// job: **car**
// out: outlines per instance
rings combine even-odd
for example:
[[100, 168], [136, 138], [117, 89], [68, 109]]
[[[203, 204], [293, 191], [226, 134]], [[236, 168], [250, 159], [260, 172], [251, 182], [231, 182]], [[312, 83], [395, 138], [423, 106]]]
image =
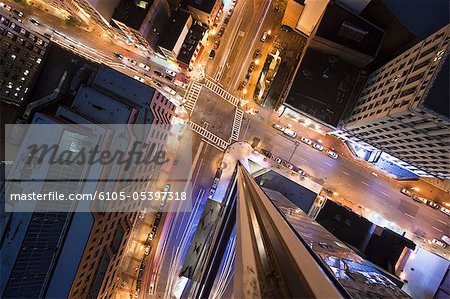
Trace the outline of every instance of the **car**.
[[208, 199], [212, 199], [215, 193], [215, 189], [210, 189], [208, 197]]
[[148, 240], [153, 240], [155, 236], [155, 232], [151, 231], [148, 236]]
[[401, 188], [400, 191], [403, 194], [409, 197], [412, 197], [414, 195], [413, 192], [409, 189], [405, 188]]
[[282, 161], [282, 165], [291, 170], [293, 169], [293, 165], [288, 162], [284, 160]]
[[146, 247], [145, 254], [147, 257], [150, 253], [151, 249], [151, 245], [147, 245]]
[[251, 76], [251, 72], [247, 72], [244, 79], [245, 82], [248, 82]]
[[290, 137], [295, 138], [297, 135], [297, 133], [292, 130], [288, 128], [287, 128], [282, 132], [286, 135]]
[[222, 37], [224, 33], [225, 29], [225, 27], [221, 27], [221, 28], [218, 33], [218, 37]]
[[187, 87], [187, 84], [179, 80], [175, 80], [174, 83], [175, 85], [184, 89], [188, 88]]
[[7, 11], [11, 11], [12, 7], [6, 4], [2, 4], [3, 8]]
[[137, 80], [142, 83], [146, 82], [145, 81], [144, 78], [143, 78], [139, 76], [135, 75], [133, 78]]
[[209, 59], [213, 59], [214, 58], [216, 53], [214, 49], [211, 49], [211, 50], [209, 54]]
[[431, 243], [435, 245], [440, 247], [445, 248], [449, 245], [448, 244], [442, 241], [437, 239], [433, 239]]
[[113, 53], [115, 57], [119, 59], [123, 59], [123, 56], [121, 54], [117, 53]]
[[322, 151], [324, 148], [321, 144], [317, 143], [313, 143], [313, 148], [315, 148], [317, 150]]
[[246, 85], [248, 81], [249, 80], [245, 81], [242, 81], [237, 90], [239, 90], [237, 91], [243, 90]]
[[253, 54], [253, 59], [257, 59], [257, 58], [261, 57], [261, 51], [260, 49], [256, 49]]
[[227, 15], [224, 20], [223, 22], [224, 24], [228, 24], [230, 19], [230, 17], [231, 16]]
[[251, 62], [248, 69], [248, 73], [252, 73], [255, 67], [255, 62]]
[[158, 81], [154, 80], [152, 81], [157, 87], [161, 88], [164, 86]]
[[265, 42], [270, 34], [270, 31], [265, 31], [261, 37], [260, 40], [261, 42]]
[[228, 16], [231, 16], [233, 14], [234, 8], [235, 7], [231, 7], [228, 12]]
[[261, 149], [261, 154], [262, 154], [267, 157], [270, 158], [272, 157], [272, 155], [270, 151], [263, 149]]
[[337, 153], [331, 150], [327, 150], [326, 153], [328, 156], [334, 159], [337, 159], [339, 157]]
[[449, 246], [450, 244], [450, 238], [448, 236], [444, 235], [441, 237], [441, 240], [448, 244]]
[[169, 75], [165, 75], [165, 77], [164, 78], [169, 81], [172, 82], [174, 81], [174, 77], [173, 77]]
[[284, 132], [286, 129], [287, 128], [279, 124], [273, 124], [273, 128], [274, 128], [279, 131]]
[[150, 67], [144, 63], [140, 62], [142, 63], [139, 63], [139, 67], [140, 67], [147, 71], [150, 71]]
[[312, 143], [313, 142], [309, 139], [305, 137], [301, 137], [301, 139], [300, 140], [304, 143], [308, 145], [311, 145]]
[[177, 73], [176, 72], [169, 69], [166, 69], [166, 74], [171, 75], [173, 77], [175, 77]]
[[434, 202], [430, 200], [427, 200], [426, 203], [426, 205], [434, 209], [439, 210], [440, 208], [440, 206]]
[[446, 207], [441, 207], [440, 210], [441, 212], [449, 216], [450, 216], [450, 209], [444, 208]]
[[33, 24], [37, 26], [41, 25], [39, 24], [41, 23], [36, 20], [32, 18], [30, 18], [29, 21]]
[[213, 47], [216, 51], [219, 47], [220, 45], [220, 40], [216, 40], [213, 46]]
[[159, 71], [155, 70], [153, 71], [156, 76], [157, 74], [157, 76], [162, 78], [163, 76], [163, 74]]
[[296, 166], [294, 166], [292, 170], [300, 175], [304, 176], [305, 175], [305, 171], [300, 168]]
[[274, 159], [276, 163], [281, 164], [283, 160], [281, 158], [277, 157]]
[[18, 10], [14, 9], [11, 11], [13, 12], [19, 16], [19, 17], [23, 17], [24, 13]]
[[175, 95], [176, 93], [177, 92], [168, 86], [164, 86], [163, 89], [167, 92], [172, 95]]
[[413, 199], [413, 200], [419, 203], [425, 203], [425, 201], [421, 198], [418, 196], [414, 194], [410, 197]]
[[13, 19], [21, 23], [22, 23], [22, 19], [18, 18], [19, 17], [12, 16]]

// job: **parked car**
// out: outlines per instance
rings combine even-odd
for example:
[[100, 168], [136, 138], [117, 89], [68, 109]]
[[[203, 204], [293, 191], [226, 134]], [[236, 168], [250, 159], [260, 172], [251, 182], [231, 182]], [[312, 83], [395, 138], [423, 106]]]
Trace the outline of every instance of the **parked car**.
[[153, 71], [156, 76], [157, 74], [157, 76], [162, 78], [163, 76], [163, 75], [160, 71], [156, 70]]
[[227, 15], [224, 20], [223, 22], [224, 24], [228, 24], [228, 23], [230, 19], [230, 15]]
[[317, 143], [313, 143], [313, 148], [315, 148], [317, 150], [322, 151], [324, 148], [321, 144]]
[[328, 156], [334, 159], [337, 159], [339, 157], [337, 153], [331, 150], [327, 150], [326, 152]]
[[[122, 55], [118, 53], [114, 53], [114, 56], [119, 59], [123, 59], [123, 56]], [[31, 22], [31, 19], [30, 20]]]
[[261, 37], [260, 40], [261, 42], [265, 42], [267, 39], [269, 35], [269, 32], [267, 31], [265, 31]]
[[19, 17], [23, 17], [24, 13], [16, 9], [13, 9], [12, 12], [13, 12], [19, 16]]
[[284, 160], [282, 161], [282, 165], [291, 170], [293, 169], [293, 165], [288, 162]]
[[253, 59], [257, 59], [257, 58], [261, 57], [261, 51], [260, 49], [256, 49], [253, 54]]
[[151, 245], [147, 245], [146, 247], [145, 254], [147, 257], [150, 253], [151, 249]]
[[175, 80], [174, 83], [175, 85], [184, 89], [188, 88], [187, 87], [187, 84], [179, 80]]
[[441, 206], [440, 211], [448, 216], [450, 216], [450, 209], [444, 208], [446, 207], [442, 207]]
[[214, 58], [216, 53], [214, 49], [211, 49], [211, 50], [209, 54], [209, 59], [213, 59]]
[[225, 29], [225, 27], [221, 27], [221, 28], [218, 33], [218, 37], [222, 37], [224, 33]]
[[406, 188], [401, 188], [400, 191], [401, 193], [407, 196], [412, 197], [414, 195], [412, 191]]
[[281, 164], [282, 163], [282, 159], [278, 157], [276, 157], [275, 160], [276, 163]]
[[273, 127], [277, 130], [283, 132], [284, 132], [286, 128], [284, 126], [277, 124], [273, 124]]
[[219, 47], [220, 45], [220, 40], [216, 40], [213, 46], [213, 47], [216, 51]]
[[153, 240], [155, 236], [155, 232], [151, 231], [148, 236], [148, 240]]
[[253, 72], [253, 71], [255, 67], [255, 62], [251, 62], [249, 66], [248, 71], [249, 73]]
[[263, 149], [261, 149], [261, 153], [265, 156], [269, 158], [273, 157], [272, 156], [272, 153], [270, 151]]
[[433, 244], [442, 248], [446, 248], [448, 245], [448, 244], [442, 241], [437, 239], [433, 239], [432, 241], [432, 245]]
[[175, 77], [176, 76], [176, 72], [169, 69], [165, 69], [167, 70], [165, 72], [171, 76]]
[[305, 137], [301, 137], [301, 141], [306, 144], [309, 145], [313, 144], [311, 143], [313, 142], [309, 139]]
[[138, 64], [136, 60], [130, 59], [129, 60], [129, 61], [132, 65], [137, 66], [137, 64]]
[[176, 93], [177, 92], [168, 86], [163, 86], [163, 89], [167, 92], [172, 95], [175, 95]]
[[173, 77], [169, 75], [165, 75], [165, 77], [164, 78], [169, 81], [172, 82], [174, 81], [174, 77]]
[[140, 67], [145, 70], [148, 71], [150, 71], [150, 67], [144, 63], [140, 62], [142, 63], [139, 63], [139, 67]]
[[143, 78], [139, 76], [135, 75], [133, 78], [137, 80], [142, 83], [146, 82], [145, 81], [144, 78]]
[[292, 130], [288, 128], [287, 128], [282, 132], [286, 135], [290, 137], [295, 138], [297, 135], [297, 133]]
[[450, 245], [450, 238], [448, 236], [444, 235], [441, 237], [441, 240], [445, 242], [446, 244]]
[[426, 203], [426, 205], [434, 209], [439, 210], [441, 207], [437, 204], [434, 202], [430, 200], [427, 200]]
[[300, 168], [296, 166], [294, 166], [292, 170], [295, 172], [296, 172], [300, 175], [304, 176], [305, 175], [305, 171]]

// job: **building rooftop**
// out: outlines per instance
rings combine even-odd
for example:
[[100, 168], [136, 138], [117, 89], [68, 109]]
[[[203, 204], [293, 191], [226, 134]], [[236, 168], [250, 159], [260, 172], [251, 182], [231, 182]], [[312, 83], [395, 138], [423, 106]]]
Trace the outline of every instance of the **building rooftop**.
[[360, 16], [356, 15], [337, 3], [329, 3], [327, 8], [319, 24], [316, 35], [325, 39], [359, 52], [363, 53], [372, 57], [376, 56], [383, 38], [384, 32], [380, 29]]
[[136, 30], [139, 30], [149, 10], [153, 3], [153, 0], [122, 0], [119, 4], [114, 11], [112, 18]]
[[202, 40], [206, 30], [200, 23], [194, 23], [191, 27], [184, 41], [177, 58], [180, 61], [188, 65], [189, 65], [193, 55], [200, 41]]
[[393, 282], [394, 277], [376, 266], [362, 258], [354, 251], [334, 236], [322, 226], [302, 212], [298, 210], [296, 206], [280, 193], [272, 190], [265, 189], [264, 191], [274, 204], [283, 214], [286, 220], [297, 234], [300, 239], [307, 244], [311, 250], [311, 254], [316, 257], [316, 261], [322, 265], [334, 277], [349, 296], [351, 298], [410, 298], [405, 292]]
[[310, 115], [323, 122], [336, 127], [339, 121], [343, 115], [347, 105], [350, 100], [359, 71], [359, 69], [347, 62], [340, 59], [336, 56], [310, 47], [304, 56], [287, 97], [285, 103], [295, 109], [300, 110]]
[[209, 14], [211, 13], [217, 0], [188, 0], [187, 2], [188, 6], [190, 6], [197, 9]]
[[175, 46], [180, 37], [181, 34], [190, 16], [190, 13], [182, 9], [178, 9], [173, 12], [171, 17], [165, 27], [165, 33], [161, 39], [158, 45], [159, 46], [165, 49], [172, 50]]

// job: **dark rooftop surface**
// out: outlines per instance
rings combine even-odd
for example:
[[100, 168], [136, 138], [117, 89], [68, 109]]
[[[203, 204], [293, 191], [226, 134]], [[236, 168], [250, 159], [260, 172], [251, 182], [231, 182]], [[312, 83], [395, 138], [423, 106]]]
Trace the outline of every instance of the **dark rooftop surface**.
[[195, 51], [198, 44], [202, 39], [207, 29], [203, 27], [198, 23], [192, 25], [184, 41], [179, 54], [178, 55], [177, 60], [178, 60], [188, 65]]
[[384, 32], [380, 29], [363, 18], [354, 14], [340, 5], [330, 3], [327, 8], [318, 28], [316, 35], [336, 43], [365, 54], [374, 57], [376, 56], [382, 40]]
[[178, 9], [173, 12], [171, 17], [167, 23], [165, 27], [165, 31], [158, 45], [165, 49], [172, 50], [176, 43], [190, 15], [186, 10]]
[[200, 10], [208, 14], [210, 14], [217, 0], [188, 0], [187, 3], [190, 6]]
[[114, 11], [112, 18], [136, 30], [139, 30], [149, 10], [153, 3], [153, 0], [122, 0], [119, 4]]
[[450, 105], [449, 101], [450, 97], [449, 90], [449, 81], [450, 83], [449, 73], [450, 69], [449, 56], [447, 56], [444, 63], [429, 92], [423, 104], [428, 108], [446, 117], [450, 117]]
[[264, 191], [274, 204], [283, 214], [286, 220], [301, 239], [308, 245], [316, 259], [338, 282], [347, 293], [350, 298], [409, 298], [409, 296], [392, 281], [396, 279], [370, 262], [362, 258], [354, 251], [334, 236], [323, 227], [304, 213], [300, 211], [296, 211], [296, 206], [287, 199], [280, 193], [272, 190], [264, 189]]
[[372, 0], [363, 10], [360, 15], [383, 30], [385, 33], [378, 55], [375, 62], [375, 67], [378, 67], [395, 57], [400, 53], [409, 48], [418, 42], [418, 40], [412, 32], [395, 16], [384, 2], [383, 0]]
[[350, 99], [359, 70], [355, 67], [333, 55], [321, 52], [315, 49], [309, 48], [306, 53], [302, 61], [291, 88], [287, 97], [285, 103], [314, 117], [326, 123], [336, 127], [343, 114]]

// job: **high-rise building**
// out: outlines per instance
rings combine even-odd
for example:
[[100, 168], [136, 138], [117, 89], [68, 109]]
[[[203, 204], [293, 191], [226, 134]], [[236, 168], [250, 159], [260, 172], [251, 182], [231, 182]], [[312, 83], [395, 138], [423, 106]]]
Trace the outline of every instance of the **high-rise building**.
[[376, 70], [371, 74], [350, 114], [341, 125], [342, 130], [336, 133], [342, 137], [356, 141], [371, 150], [380, 150], [409, 164], [410, 170], [419, 174], [427, 173], [440, 178], [450, 178], [450, 164], [448, 158], [450, 154], [449, 89], [449, 58], [450, 25], [447, 25]]
[[219, 21], [220, 14], [223, 13], [224, 1], [214, 0], [187, 0], [188, 9], [192, 14], [195, 19], [207, 25], [208, 26], [212, 26]]
[[[32, 213], [9, 213], [1, 219], [1, 257], [2, 267], [0, 290], [2, 297], [42, 298], [110, 298], [117, 287], [121, 261], [138, 214], [138, 208], [127, 212], [116, 212], [123, 207], [116, 207], [114, 211], [107, 210], [108, 203], [96, 201], [79, 203], [69, 202], [39, 202], [35, 207], [40, 209]], [[28, 145], [44, 141], [60, 145], [59, 151], [79, 152], [81, 148], [87, 148], [96, 145], [109, 150], [127, 152], [137, 136], [137, 129], [118, 131], [114, 124], [121, 128], [142, 124], [154, 129], [146, 130], [151, 140], [156, 140], [159, 148], [163, 147], [169, 131], [168, 125], [174, 113], [175, 106], [156, 90], [105, 66], [97, 70], [91, 66], [83, 67], [83, 71], [72, 76], [71, 88], [78, 85], [78, 89], [71, 104], [59, 105], [54, 115], [35, 113], [32, 124], [68, 125], [73, 131], [57, 126], [52, 130], [26, 135], [18, 151], [17, 159], [10, 173], [12, 177], [29, 178], [46, 178], [43, 183], [31, 184], [18, 182], [7, 185], [7, 193], [42, 193], [53, 191], [82, 194], [91, 194], [95, 191], [120, 191], [148, 179], [149, 171], [138, 170], [136, 166], [128, 169], [115, 163], [102, 165], [64, 165], [44, 163], [38, 167], [25, 163]], [[82, 76], [88, 81], [79, 82]], [[68, 184], [67, 179], [76, 181]], [[152, 169], [152, 173], [159, 172]]]
[[170, 12], [170, 8], [167, 0], [142, 1], [122, 0], [114, 11], [111, 24], [112, 25], [118, 28], [124, 39], [129, 44], [133, 44], [143, 50], [147, 50], [156, 51], [156, 45], [163, 31]]
[[49, 40], [43, 36], [29, 30], [20, 22], [10, 17], [0, 14], [0, 101], [19, 106], [23, 104], [31, 88], [40, 69], [41, 63], [49, 44]]

